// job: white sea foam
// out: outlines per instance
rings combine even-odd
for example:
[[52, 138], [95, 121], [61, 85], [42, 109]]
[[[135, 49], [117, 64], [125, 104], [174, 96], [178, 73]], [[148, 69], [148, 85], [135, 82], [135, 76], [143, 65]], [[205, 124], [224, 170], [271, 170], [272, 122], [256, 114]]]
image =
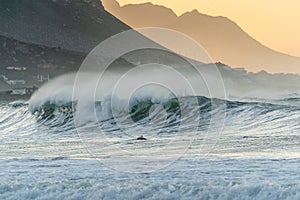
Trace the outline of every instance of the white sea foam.
[[[219, 200], [228, 199], [244, 200], [251, 199], [266, 200], [264, 199], [280, 200], [284, 199], [291, 200], [298, 200], [300, 197], [300, 186], [297, 182], [297, 176], [291, 177], [296, 171], [288, 168], [291, 161], [278, 161], [281, 166], [277, 171], [269, 170], [272, 166], [272, 161], [266, 160], [247, 160], [243, 161], [235, 160], [212, 161], [206, 160], [205, 164], [197, 163], [197, 166], [191, 170], [190, 166], [194, 161], [185, 160], [170, 168], [167, 171], [150, 174], [134, 174], [118, 173], [107, 169], [95, 161], [81, 160], [71, 160], [61, 157], [58, 159], [36, 159], [28, 160], [24, 159], [8, 160], [1, 160], [1, 169], [0, 198], [3, 199], [162, 199], [215, 199]], [[16, 164], [22, 168], [13, 172], [8, 170]], [[230, 168], [226, 165], [233, 165], [234, 167]], [[254, 164], [263, 164], [259, 167]], [[288, 173], [283, 175], [280, 171]]]

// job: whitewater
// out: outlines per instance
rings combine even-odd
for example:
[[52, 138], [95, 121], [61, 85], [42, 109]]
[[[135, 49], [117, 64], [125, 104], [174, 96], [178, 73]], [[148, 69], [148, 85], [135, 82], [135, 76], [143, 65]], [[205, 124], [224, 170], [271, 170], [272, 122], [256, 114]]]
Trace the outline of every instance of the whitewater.
[[[108, 87], [95, 91], [93, 102], [89, 100], [87, 90], [83, 90], [78, 96], [74, 95], [74, 82], [76, 74], [65, 75], [50, 82], [38, 90], [29, 101], [1, 102], [0, 107], [0, 175], [0, 199], [7, 199], [296, 199], [300, 199], [300, 153], [299, 119], [300, 115], [300, 98], [297, 87], [293, 92], [272, 87], [253, 90], [247, 97], [241, 95], [234, 87], [230, 88], [230, 78], [237, 71], [229, 71], [230, 76], [223, 75], [229, 98], [208, 97], [203, 90], [196, 95], [186, 91], [174, 82], [165, 78], [166, 84], [175, 85], [178, 90], [170, 91], [160, 85], [150, 84], [139, 88], [127, 98], [126, 90], [112, 92]], [[83, 74], [89, 77], [89, 81], [85, 81], [85, 88], [96, 83], [91, 74]], [[119, 79], [119, 74], [109, 74], [106, 82]], [[137, 74], [133, 73], [129, 78], [129, 84]], [[136, 140], [142, 135], [146, 140]], [[168, 76], [161, 71], [163, 77], [174, 77]], [[248, 73], [248, 80], [254, 79]], [[152, 78], [149, 70], [146, 74]], [[273, 92], [267, 94], [266, 90]]]

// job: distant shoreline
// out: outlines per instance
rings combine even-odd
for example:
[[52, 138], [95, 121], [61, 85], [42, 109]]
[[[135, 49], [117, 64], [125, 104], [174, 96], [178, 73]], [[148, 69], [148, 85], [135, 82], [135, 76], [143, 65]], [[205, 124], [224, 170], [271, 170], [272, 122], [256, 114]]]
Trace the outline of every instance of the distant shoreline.
[[31, 96], [31, 94], [18, 95], [14, 94], [14, 95], [10, 93], [13, 91], [3, 91], [1, 92], [0, 93], [0, 102], [11, 102], [19, 100], [29, 100]]

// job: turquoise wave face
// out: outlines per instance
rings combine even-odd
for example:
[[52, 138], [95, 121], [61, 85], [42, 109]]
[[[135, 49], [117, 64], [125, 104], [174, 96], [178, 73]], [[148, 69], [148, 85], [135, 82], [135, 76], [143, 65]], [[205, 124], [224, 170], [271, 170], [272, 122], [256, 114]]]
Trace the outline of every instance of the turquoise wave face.
[[[112, 104], [103, 102], [95, 102], [93, 110], [86, 112], [83, 117], [80, 112], [77, 108], [77, 102], [67, 102], [58, 104], [47, 102], [32, 112], [38, 121], [49, 124], [49, 120], [59, 126], [58, 120], [63, 125], [68, 122], [71, 126], [76, 115], [85, 119], [87, 114], [91, 115], [95, 114], [96, 124], [102, 127], [105, 124], [109, 124], [120, 130], [119, 124], [123, 124], [130, 123], [127, 128], [131, 128], [137, 126], [145, 126], [154, 121], [152, 128], [162, 128], [162, 131], [174, 132], [178, 131], [182, 121], [187, 120], [193, 117], [194, 120], [184, 124], [186, 126], [179, 130], [205, 130], [210, 124], [214, 116], [224, 114], [226, 125], [239, 130], [249, 129], [255, 124], [255, 129], [267, 130], [272, 129], [273, 123], [280, 124], [288, 131], [294, 130], [298, 130], [299, 126], [297, 123], [299, 112], [299, 106], [295, 105], [298, 99], [286, 99], [276, 100], [267, 103], [263, 102], [254, 102], [230, 101], [218, 99], [212, 99], [200, 96], [195, 97], [187, 97], [153, 100], [148, 98], [142, 99], [131, 99], [127, 104], [120, 101], [118, 106], [112, 108]], [[224, 108], [220, 114], [220, 106], [225, 106], [225, 110]]]

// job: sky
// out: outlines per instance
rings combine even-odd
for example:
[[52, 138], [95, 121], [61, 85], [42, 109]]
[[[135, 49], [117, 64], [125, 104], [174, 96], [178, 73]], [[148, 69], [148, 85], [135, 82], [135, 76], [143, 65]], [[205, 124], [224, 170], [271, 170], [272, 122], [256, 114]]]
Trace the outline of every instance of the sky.
[[131, 3], [138, 3], [151, 2], [159, 5], [163, 5], [172, 9], [178, 16], [186, 12], [196, 9], [202, 13], [214, 16], [222, 16], [227, 17], [235, 22], [245, 31], [251, 36], [263, 44], [275, 50], [291, 55], [300, 57], [300, 0], [118, 0], [121, 6]]

